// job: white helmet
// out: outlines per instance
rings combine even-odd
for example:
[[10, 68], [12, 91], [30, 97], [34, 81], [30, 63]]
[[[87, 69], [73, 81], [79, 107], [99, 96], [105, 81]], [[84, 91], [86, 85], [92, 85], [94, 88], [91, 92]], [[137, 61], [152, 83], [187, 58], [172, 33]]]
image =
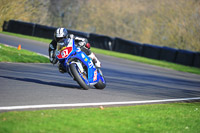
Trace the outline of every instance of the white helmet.
[[65, 28], [57, 28], [54, 34], [54, 39], [58, 42], [64, 38], [66, 38], [68, 34], [67, 29]]

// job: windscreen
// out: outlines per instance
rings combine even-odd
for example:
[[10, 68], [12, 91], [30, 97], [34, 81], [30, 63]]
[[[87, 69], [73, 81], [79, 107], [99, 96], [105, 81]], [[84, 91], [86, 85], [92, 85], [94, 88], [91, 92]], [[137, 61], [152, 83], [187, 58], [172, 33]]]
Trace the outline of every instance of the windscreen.
[[57, 49], [58, 51], [63, 50], [66, 46], [67, 48], [68, 42], [69, 44], [70, 39], [64, 39], [60, 40], [57, 44]]

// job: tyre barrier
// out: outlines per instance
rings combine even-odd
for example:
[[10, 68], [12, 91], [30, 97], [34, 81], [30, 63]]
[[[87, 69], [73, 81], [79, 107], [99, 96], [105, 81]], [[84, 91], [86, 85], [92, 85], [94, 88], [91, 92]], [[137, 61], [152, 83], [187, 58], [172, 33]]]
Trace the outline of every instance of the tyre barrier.
[[[5, 31], [21, 34], [33, 36], [40, 37], [44, 38], [53, 39], [53, 36], [56, 29], [56, 27], [51, 27], [43, 25], [32, 23], [25, 22], [21, 21], [11, 20], [8, 22], [5, 21], [3, 27], [3, 31]], [[89, 33], [82, 32], [68, 29], [69, 34], [73, 34], [77, 36], [88, 38], [89, 38]], [[7, 24], [7, 28], [6, 26]]]
[[5, 31], [9, 28], [8, 27], [9, 22], [8, 21], [4, 21], [2, 28], [4, 32]]
[[7, 29], [8, 27], [7, 31], [10, 32], [22, 34], [26, 35], [33, 36], [34, 32], [35, 25], [34, 23], [30, 23], [21, 21], [10, 20], [8, 23], [8, 25]]
[[[172, 48], [167, 47], [163, 47], [155, 45], [147, 44], [143, 44], [136, 42], [123, 39], [118, 37], [114, 38], [108, 36], [91, 33], [89, 33], [78, 31], [68, 29], [69, 34], [73, 34], [76, 36], [87, 38], [93, 48], [94, 47], [109, 50], [136, 55], [159, 60], [163, 60], [180, 64], [185, 65], [192, 66], [200, 68], [200, 52], [196, 52], [184, 50], [180, 50]], [[25, 22], [16, 20], [11, 20], [7, 22], [5, 20], [4, 23], [2, 27], [4, 32], [5, 31], [10, 32], [27, 35], [46, 38], [51, 39], [53, 39], [53, 35], [56, 29], [56, 27], [51, 27], [38, 24]]]
[[36, 24], [33, 34], [33, 36], [44, 38], [51, 39], [53, 39], [55, 30], [56, 30], [56, 27], [51, 27], [42, 25]]
[[162, 60], [170, 62], [175, 62], [176, 57], [178, 50], [173, 48], [167, 47], [162, 47], [160, 55], [160, 60]]
[[199, 67], [200, 69], [200, 52], [196, 52], [198, 53], [195, 53], [193, 66], [195, 67]]
[[68, 29], [67, 29], [70, 35], [71, 34], [75, 34], [73, 35], [81, 37], [86, 38], [88, 39], [90, 35], [89, 33], [79, 31]]
[[154, 45], [148, 44], [143, 44], [142, 55], [144, 57], [145, 57], [153, 59], [158, 59], [159, 61], [161, 52], [162, 47]]
[[115, 51], [125, 53], [136, 55], [140, 56], [142, 52], [142, 46], [143, 48], [142, 44], [135, 42], [126, 40], [119, 38], [115, 38], [114, 40], [114, 44], [113, 51]]
[[113, 50], [114, 39], [110, 37], [104, 35], [100, 35], [92, 33], [89, 35], [89, 39], [88, 40], [92, 47], [99, 48], [107, 50]]
[[194, 57], [195, 53], [191, 51], [183, 50], [178, 50], [178, 51], [175, 62], [176, 63], [184, 65], [192, 66], [193, 65]]

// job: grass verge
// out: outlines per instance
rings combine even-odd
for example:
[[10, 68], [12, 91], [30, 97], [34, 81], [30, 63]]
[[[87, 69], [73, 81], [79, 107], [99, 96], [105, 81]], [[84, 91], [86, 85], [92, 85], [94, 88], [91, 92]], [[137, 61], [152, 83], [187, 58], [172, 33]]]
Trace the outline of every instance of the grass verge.
[[[192, 73], [196, 74], [200, 74], [200, 69], [195, 67], [186, 66], [178, 64], [168, 62], [164, 61], [151, 59], [143, 57], [133, 55], [122, 53], [106, 50], [95, 48], [91, 47], [93, 48], [91, 48], [93, 52], [110, 56], [115, 56], [113, 57], [121, 58], [134, 61], [143, 63], [153, 65], [158, 66], [175, 70], [179, 71]], [[46, 43], [50, 43], [51, 41], [50, 39], [46, 39], [35, 37], [22, 35], [20, 34], [11, 33], [7, 32], [0, 32], [0, 33], [13, 36], [17, 36], [17, 37], [29, 39], [34, 40], [41, 41]]]
[[26, 50], [23, 49], [19, 50], [17, 48], [8, 46], [1, 44], [0, 45], [0, 62], [15, 62], [32, 63], [49, 63], [49, 59], [43, 56], [39, 55], [36, 53]]
[[143, 105], [133, 106], [105, 108], [104, 109], [96, 108], [66, 109], [68, 110], [50, 110], [28, 111], [22, 111], [6, 112], [0, 113], [0, 133], [9, 132], [18, 132], [22, 133], [33, 132], [79, 132], [83, 133], [86, 132], [107, 132], [105, 133], [112, 132], [132, 132], [130, 133], [137, 132], [185, 132], [198, 133], [200, 130], [199, 122], [200, 124], [200, 103], [199, 102], [195, 103], [179, 103], [163, 104]]
[[125, 59], [134, 61], [143, 63], [151, 65], [158, 66], [171, 69], [184, 72], [192, 73], [196, 74], [200, 74], [200, 69], [195, 67], [186, 66], [178, 64], [168, 62], [164, 61], [151, 59], [139, 56], [132, 55], [128, 54], [122, 53], [111, 51], [94, 48], [91, 48], [94, 53], [98, 53], [111, 56]]

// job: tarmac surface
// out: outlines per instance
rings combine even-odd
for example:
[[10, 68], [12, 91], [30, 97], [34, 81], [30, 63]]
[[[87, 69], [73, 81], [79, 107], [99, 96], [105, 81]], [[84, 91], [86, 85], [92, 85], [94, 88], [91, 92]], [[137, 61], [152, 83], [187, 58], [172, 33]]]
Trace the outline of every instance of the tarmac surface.
[[[122, 59], [99, 54], [96, 54], [102, 64], [102, 70], [108, 84], [104, 90], [99, 90], [94, 88], [87, 90], [82, 90], [76, 82], [67, 74], [60, 74], [56, 65], [54, 66], [49, 63], [44, 64], [26, 63], [0, 63], [0, 107], [17, 106], [37, 105], [60, 104], [67, 104], [90, 103], [113, 102], [135, 101], [156, 100], [200, 97], [200, 75], [176, 71], [168, 69]], [[0, 34], [0, 43], [2, 43], [17, 47], [20, 43], [23, 49], [27, 49], [44, 55], [48, 55], [48, 44], [6, 35]]]

